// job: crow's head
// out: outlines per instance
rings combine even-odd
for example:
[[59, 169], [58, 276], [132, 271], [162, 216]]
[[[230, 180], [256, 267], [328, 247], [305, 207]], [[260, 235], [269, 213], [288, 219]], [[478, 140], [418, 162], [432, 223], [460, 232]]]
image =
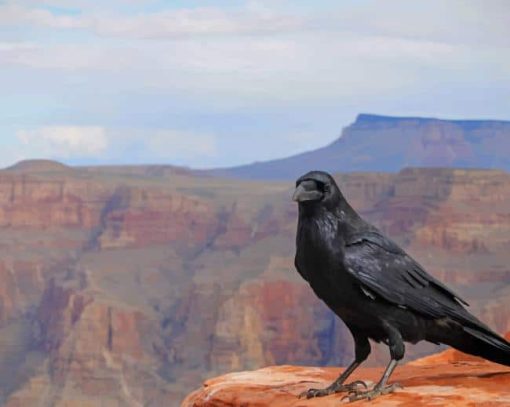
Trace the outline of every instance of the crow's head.
[[325, 172], [319, 171], [311, 171], [299, 178], [296, 182], [296, 189], [293, 196], [293, 200], [297, 202], [301, 205], [315, 205], [319, 204], [328, 207], [335, 207], [342, 200], [342, 196], [338, 187], [335, 181], [331, 175]]

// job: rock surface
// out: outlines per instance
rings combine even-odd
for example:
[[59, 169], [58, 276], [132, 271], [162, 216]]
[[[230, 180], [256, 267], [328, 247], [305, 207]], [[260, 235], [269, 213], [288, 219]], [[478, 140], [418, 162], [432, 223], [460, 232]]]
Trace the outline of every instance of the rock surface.
[[[311, 387], [320, 388], [329, 385], [338, 375], [341, 369], [286, 366], [274, 366], [252, 371], [233, 373], [207, 380], [202, 388], [189, 395], [183, 402], [181, 407], [206, 407], [297, 406], [336, 406], [340, 405], [399, 406], [510, 406], [510, 368], [492, 363], [451, 350], [415, 361], [396, 369], [391, 381], [399, 383], [402, 387], [391, 394], [379, 397], [369, 402], [359, 401], [349, 404], [347, 400], [343, 400], [345, 392], [315, 399], [299, 399], [297, 395]], [[365, 380], [372, 386], [380, 377], [383, 368], [360, 368], [352, 375], [351, 380]]]

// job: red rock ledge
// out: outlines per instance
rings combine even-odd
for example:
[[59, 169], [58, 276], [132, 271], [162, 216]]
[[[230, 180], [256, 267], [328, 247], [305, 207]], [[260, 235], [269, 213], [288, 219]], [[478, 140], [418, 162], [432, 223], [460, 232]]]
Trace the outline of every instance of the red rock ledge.
[[[357, 407], [362, 405], [402, 407], [433, 406], [510, 406], [510, 368], [489, 362], [451, 350], [414, 361], [398, 368], [392, 378], [404, 387], [393, 394], [380, 397], [370, 402], [360, 401], [350, 404]], [[306, 400], [297, 398], [298, 394], [311, 387], [324, 387], [337, 377], [341, 369], [291, 366], [274, 366], [257, 370], [226, 374], [206, 381], [202, 388], [189, 395], [183, 402], [181, 407], [222, 407], [237, 406], [241, 407], [269, 406], [274, 407], [337, 406], [342, 403], [342, 397], [346, 394], [337, 394], [322, 398]], [[360, 379], [368, 380], [374, 383], [381, 375], [383, 368], [361, 368], [353, 374], [351, 380]]]

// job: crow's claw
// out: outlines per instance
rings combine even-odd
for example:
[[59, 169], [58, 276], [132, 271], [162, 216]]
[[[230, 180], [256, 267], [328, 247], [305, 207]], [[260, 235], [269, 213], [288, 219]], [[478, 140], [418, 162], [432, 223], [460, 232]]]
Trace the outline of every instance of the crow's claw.
[[353, 389], [348, 392], [355, 391], [358, 385], [362, 386], [366, 389], [368, 389], [368, 385], [363, 381], [362, 380], [358, 380], [346, 385], [346, 387], [350, 387]]
[[366, 389], [368, 388], [367, 384], [360, 380], [358, 380], [348, 384], [333, 384], [323, 389], [318, 389], [312, 388], [308, 390], [301, 393], [298, 397], [301, 398], [306, 398], [308, 399], [316, 397], [321, 397], [336, 393], [343, 392], [356, 392], [358, 386], [362, 386]]
[[329, 388], [319, 389], [311, 388], [299, 394], [298, 398], [305, 398], [310, 399], [310, 398], [326, 396], [332, 393]]
[[342, 398], [342, 401], [348, 399], [349, 402], [352, 402], [365, 399], [370, 401], [382, 395], [388, 394], [393, 392], [397, 389], [402, 387], [398, 383], [394, 383], [385, 387], [381, 387], [375, 386], [372, 390], [364, 391], [360, 391], [356, 389], [349, 392], [349, 394]]

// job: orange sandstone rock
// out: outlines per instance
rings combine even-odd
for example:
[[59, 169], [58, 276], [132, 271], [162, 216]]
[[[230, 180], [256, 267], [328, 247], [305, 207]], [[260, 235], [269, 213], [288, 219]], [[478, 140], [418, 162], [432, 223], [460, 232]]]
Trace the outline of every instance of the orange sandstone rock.
[[[453, 350], [448, 351], [412, 362], [397, 369], [391, 379], [403, 386], [394, 393], [369, 401], [358, 401], [351, 405], [355, 406], [367, 405], [372, 406], [416, 407], [421, 406], [510, 406], [510, 368], [468, 356]], [[335, 407], [348, 401], [343, 399], [345, 393], [307, 400], [298, 398], [299, 394], [311, 387], [325, 387], [337, 377], [341, 369], [329, 368], [299, 367], [286, 365], [269, 367], [253, 371], [232, 373], [208, 380], [204, 384], [202, 388], [189, 395], [183, 402], [181, 407], [205, 407], [268, 406], [303, 407], [308, 406]], [[366, 380], [371, 386], [380, 378], [383, 368], [361, 368], [353, 374], [351, 380]]]

